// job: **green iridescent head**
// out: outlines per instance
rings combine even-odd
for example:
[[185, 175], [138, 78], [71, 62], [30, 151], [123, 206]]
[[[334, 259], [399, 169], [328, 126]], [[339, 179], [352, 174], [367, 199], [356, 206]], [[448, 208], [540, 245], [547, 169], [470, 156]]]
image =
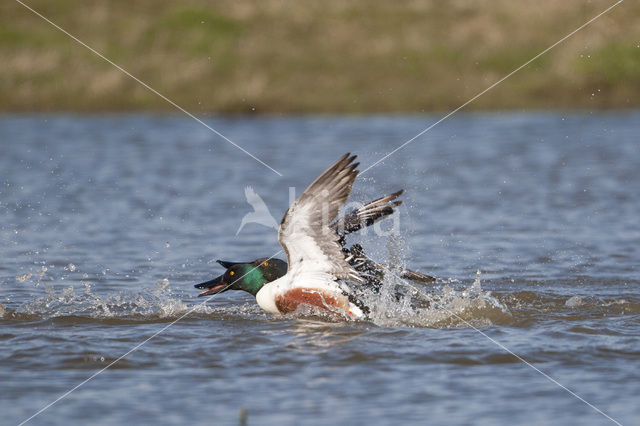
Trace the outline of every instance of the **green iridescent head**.
[[255, 296], [263, 285], [285, 275], [287, 271], [287, 263], [279, 259], [260, 258], [252, 262], [230, 262], [218, 260], [219, 264], [226, 268], [225, 273], [209, 281], [194, 285], [199, 289], [205, 289], [199, 295], [199, 297], [211, 295], [230, 290], [243, 290]]

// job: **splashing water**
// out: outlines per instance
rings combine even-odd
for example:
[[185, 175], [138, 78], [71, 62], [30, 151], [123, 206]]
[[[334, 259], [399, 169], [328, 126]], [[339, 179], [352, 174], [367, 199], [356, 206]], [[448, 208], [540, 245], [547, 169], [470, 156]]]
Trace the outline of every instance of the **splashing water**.
[[[510, 324], [518, 321], [522, 311], [531, 310], [541, 303], [537, 295], [530, 296], [529, 292], [509, 293], [496, 295], [482, 289], [481, 272], [477, 271], [475, 279], [466, 283], [456, 279], [438, 279], [435, 283], [419, 284], [400, 278], [401, 272], [405, 268], [408, 246], [400, 234], [391, 233], [384, 238], [372, 235], [368, 243], [373, 246], [371, 257], [375, 259], [386, 258], [383, 284], [379, 292], [365, 291], [360, 294], [365, 304], [372, 309], [367, 319], [377, 326], [384, 327], [401, 326], [423, 328], [469, 327]], [[84, 286], [80, 292], [72, 285], [61, 287], [60, 282], [79, 270], [75, 264], [69, 262], [57, 270], [54, 265], [40, 265], [34, 270], [14, 276], [17, 283], [30, 283], [35, 287], [43, 286], [45, 295], [25, 302], [16, 309], [0, 306], [0, 317], [30, 320], [67, 317], [74, 318], [90, 318], [100, 320], [170, 321], [186, 314], [203, 315], [207, 318], [244, 319], [269, 318], [252, 300], [240, 305], [226, 301], [213, 305], [202, 302], [198, 303], [187, 293], [174, 294], [169, 280], [165, 278], [150, 286], [138, 286], [136, 291], [121, 291], [104, 295], [94, 291], [87, 272], [76, 282]], [[608, 300], [577, 295], [561, 299], [560, 306], [567, 310], [602, 310], [616, 312], [636, 312], [638, 304], [624, 300]], [[332, 323], [350, 318], [347, 314], [337, 315], [301, 305], [299, 310], [284, 317], [297, 320], [313, 318]], [[384, 245], [384, 255], [380, 256], [380, 244]], [[555, 299], [544, 304], [555, 303]]]
[[[455, 279], [438, 279], [435, 283], [419, 284], [401, 278], [401, 273], [407, 266], [409, 247], [397, 228], [393, 228], [384, 239], [370, 234], [363, 242], [368, 245], [371, 257], [375, 259], [386, 258], [383, 284], [379, 294], [369, 290], [362, 295], [364, 303], [371, 308], [370, 318], [375, 325], [386, 327], [402, 326], [438, 328], [445, 327], [464, 327], [507, 323], [513, 321], [511, 311], [487, 291], [483, 291], [481, 283], [481, 272], [477, 271], [474, 282], [467, 285]], [[401, 210], [398, 214], [403, 214]]]
[[379, 295], [369, 295], [367, 302], [372, 308], [371, 318], [376, 325], [389, 327], [394, 326], [427, 327], [434, 328], [463, 326], [489, 325], [511, 321], [511, 314], [508, 309], [489, 293], [482, 290], [479, 270], [474, 281], [469, 287], [453, 288], [449, 283], [437, 282], [427, 287], [419, 286], [402, 279], [391, 270], [386, 273], [382, 289]]
[[175, 296], [170, 286], [169, 280], [165, 278], [158, 282], [155, 286], [145, 287], [139, 292], [123, 291], [113, 294], [104, 296], [91, 292], [91, 284], [84, 282], [84, 291], [77, 293], [73, 285], [58, 290], [49, 284], [45, 286], [45, 295], [29, 301], [18, 308], [14, 316], [36, 317], [41, 318], [72, 317], [84, 317], [100, 319], [118, 318], [123, 319], [172, 319], [190, 311], [201, 314], [211, 313], [212, 309], [203, 304], [196, 305], [191, 307]]

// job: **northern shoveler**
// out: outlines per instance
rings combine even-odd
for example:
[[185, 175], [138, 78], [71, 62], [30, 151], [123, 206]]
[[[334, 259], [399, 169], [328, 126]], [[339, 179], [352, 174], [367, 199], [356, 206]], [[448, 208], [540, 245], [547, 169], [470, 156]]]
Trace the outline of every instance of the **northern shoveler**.
[[[206, 289], [198, 296], [205, 296], [228, 290], [242, 290], [255, 295], [262, 309], [272, 313], [284, 313], [295, 311], [301, 303], [359, 318], [368, 313], [368, 308], [358, 299], [350, 286], [346, 282], [355, 282], [378, 291], [383, 275], [383, 267], [367, 258], [359, 244], [346, 249], [346, 236], [391, 214], [402, 202], [396, 199], [403, 191], [399, 191], [376, 200], [351, 212], [334, 222], [339, 208], [347, 199], [358, 171], [352, 163], [356, 156], [351, 157], [347, 154], [325, 172], [308, 187], [285, 214], [279, 230], [279, 240], [287, 255], [287, 259], [294, 262], [291, 268], [284, 261], [277, 259], [260, 258], [252, 262], [235, 262], [217, 261], [227, 269], [224, 274], [212, 280], [196, 285], [196, 288]], [[403, 270], [401, 276], [418, 282], [434, 282], [435, 278], [410, 270]]]
[[[376, 292], [380, 289], [384, 275], [385, 266], [377, 263], [367, 257], [361, 245], [355, 244], [350, 248], [346, 248], [346, 239], [347, 235], [369, 226], [394, 213], [396, 207], [401, 205], [403, 201], [397, 199], [404, 191], [400, 190], [392, 194], [382, 197], [351, 211], [333, 223], [331, 227], [339, 238], [345, 260], [358, 271], [365, 281], [365, 287], [369, 288]], [[216, 260], [226, 269], [234, 268], [232, 276], [223, 274], [209, 281], [194, 285], [199, 289], [203, 289], [199, 297], [206, 296], [229, 290], [243, 290], [255, 296], [263, 285], [283, 276], [287, 270], [287, 263], [277, 258], [269, 259], [265, 257], [247, 262], [241, 262]], [[403, 269], [400, 273], [401, 277], [415, 282], [428, 283], [435, 282], [436, 278], [408, 269]]]

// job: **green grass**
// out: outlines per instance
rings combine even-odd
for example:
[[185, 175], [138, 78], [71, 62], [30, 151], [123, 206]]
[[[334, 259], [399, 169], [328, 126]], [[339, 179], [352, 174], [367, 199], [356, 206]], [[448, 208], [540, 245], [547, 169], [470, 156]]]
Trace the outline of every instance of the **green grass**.
[[[485, 69], [497, 72], [505, 75], [512, 71], [533, 58], [547, 46], [542, 46], [530, 47], [525, 47], [503, 48], [487, 53], [480, 61], [480, 66]], [[542, 56], [532, 62], [532, 66], [538, 71], [542, 70], [548, 66], [548, 56]]]
[[240, 36], [241, 30], [241, 25], [233, 20], [202, 7], [183, 7], [166, 12], [150, 25], [145, 36], [149, 43], [159, 40], [166, 51], [182, 50], [194, 55], [216, 55], [228, 53]]
[[3, 50], [18, 50], [16, 49], [39, 51], [44, 49], [53, 48], [63, 43], [67, 37], [61, 33], [57, 33], [53, 34], [44, 28], [36, 29], [23, 28], [11, 22], [4, 22], [0, 26], [0, 45]]
[[[390, 2], [382, 0], [327, 0], [323, 2], [223, 0], [215, 2], [154, 0], [95, 2], [33, 0], [28, 4], [180, 105], [197, 113], [336, 113], [417, 112], [455, 108], [609, 6], [605, 0], [542, 0], [534, 4], [501, 0], [490, 2], [453, 2], [442, 8], [437, 2]], [[14, 1], [0, 4], [0, 111], [33, 111], [64, 110], [87, 111], [172, 109], [170, 105]], [[640, 107], [640, 3], [625, 2], [470, 105], [469, 109], [547, 108]]]
[[586, 74], [595, 79], [598, 79], [611, 85], [640, 85], [640, 40], [634, 43], [616, 44], [610, 43], [597, 49], [592, 53], [583, 56], [576, 60], [576, 68], [577, 72]]

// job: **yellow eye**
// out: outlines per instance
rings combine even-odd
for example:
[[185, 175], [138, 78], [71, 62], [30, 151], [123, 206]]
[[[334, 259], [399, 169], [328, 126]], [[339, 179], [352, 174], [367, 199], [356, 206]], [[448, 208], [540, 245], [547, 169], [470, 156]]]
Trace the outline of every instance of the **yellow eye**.
[[230, 271], [230, 275], [232, 276], [236, 274], [235, 273], [234, 271]]
[[268, 262], [264, 262], [263, 266], [264, 265], [265, 266], [269, 266]]

